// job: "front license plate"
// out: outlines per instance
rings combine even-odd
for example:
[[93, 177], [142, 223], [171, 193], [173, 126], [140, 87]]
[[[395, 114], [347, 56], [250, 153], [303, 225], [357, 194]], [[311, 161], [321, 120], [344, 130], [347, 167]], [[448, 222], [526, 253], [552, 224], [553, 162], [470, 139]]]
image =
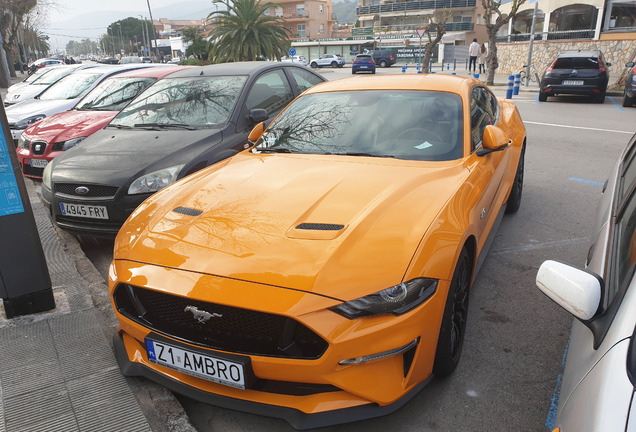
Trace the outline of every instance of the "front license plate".
[[44, 168], [47, 166], [48, 162], [46, 159], [30, 159], [30, 165], [35, 168]]
[[562, 83], [562, 85], [583, 85], [585, 81], [581, 80], [564, 80]]
[[198, 353], [161, 342], [146, 338], [145, 340], [148, 356], [150, 362], [176, 370], [183, 373], [235, 388], [246, 389], [245, 373], [243, 364], [207, 354]]
[[108, 214], [106, 206], [97, 206], [80, 204], [66, 203], [60, 202], [61, 213], [65, 216], [80, 217], [98, 219], [108, 219]]

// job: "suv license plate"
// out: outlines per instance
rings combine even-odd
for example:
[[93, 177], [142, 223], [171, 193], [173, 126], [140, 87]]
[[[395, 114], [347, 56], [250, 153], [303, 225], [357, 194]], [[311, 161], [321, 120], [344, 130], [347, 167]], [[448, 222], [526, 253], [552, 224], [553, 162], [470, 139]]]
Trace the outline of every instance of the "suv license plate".
[[146, 338], [145, 340], [149, 361], [156, 364], [193, 376], [221, 384], [240, 389], [245, 389], [245, 376], [244, 369], [242, 364], [210, 355], [198, 353]]
[[60, 207], [62, 215], [66, 216], [79, 217], [98, 219], [108, 219], [108, 214], [106, 206], [97, 206], [80, 204], [66, 203], [60, 202]]
[[30, 165], [35, 168], [44, 168], [47, 166], [48, 162], [46, 159], [30, 159]]
[[564, 80], [562, 83], [562, 85], [583, 85], [585, 81], [581, 80]]

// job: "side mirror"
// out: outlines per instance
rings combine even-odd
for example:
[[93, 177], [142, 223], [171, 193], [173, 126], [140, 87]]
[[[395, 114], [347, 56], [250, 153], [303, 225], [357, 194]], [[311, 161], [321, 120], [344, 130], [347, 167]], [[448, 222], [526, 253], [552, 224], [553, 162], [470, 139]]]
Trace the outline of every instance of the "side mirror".
[[630, 68], [634, 66], [636, 64], [633, 62], [629, 62], [624, 65], [629, 68]]
[[602, 286], [602, 279], [598, 276], [555, 261], [548, 260], [541, 265], [537, 274], [536, 283], [540, 290], [560, 306], [581, 321], [589, 321], [596, 313], [600, 305]]
[[262, 122], [263, 122], [269, 118], [269, 115], [267, 111], [268, 110], [255, 108], [250, 110], [248, 116], [253, 125], [257, 123]]
[[256, 125], [249, 134], [248, 139], [251, 143], [254, 143], [259, 140], [262, 135], [264, 131], [264, 124], [262, 121]]
[[483, 156], [490, 153], [503, 150], [508, 147], [511, 141], [506, 138], [505, 134], [501, 128], [491, 125], [485, 127], [482, 139], [482, 146], [477, 152], [477, 156]]

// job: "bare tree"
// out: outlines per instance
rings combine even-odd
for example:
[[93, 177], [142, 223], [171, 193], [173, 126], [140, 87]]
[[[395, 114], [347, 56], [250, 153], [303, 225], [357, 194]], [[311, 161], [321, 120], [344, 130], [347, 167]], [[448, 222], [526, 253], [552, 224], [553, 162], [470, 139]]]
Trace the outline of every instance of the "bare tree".
[[[427, 72], [429, 72], [428, 67], [435, 47], [439, 43], [446, 32], [445, 27], [447, 22], [452, 16], [452, 11], [445, 9], [439, 9], [441, 10], [436, 10], [432, 17], [429, 18], [426, 34], [428, 38], [428, 41], [424, 48], [423, 65]], [[433, 39], [430, 33], [435, 31], [436, 37]]]
[[484, 9], [484, 17], [489, 42], [487, 58], [487, 63], [486, 85], [492, 85], [494, 81], [495, 70], [499, 67], [497, 55], [496, 35], [500, 28], [508, 23], [511, 19], [515, 18], [521, 6], [526, 3], [526, 0], [512, 0], [510, 14], [504, 14], [500, 9], [503, 1], [489, 0], [482, 0], [482, 4]]

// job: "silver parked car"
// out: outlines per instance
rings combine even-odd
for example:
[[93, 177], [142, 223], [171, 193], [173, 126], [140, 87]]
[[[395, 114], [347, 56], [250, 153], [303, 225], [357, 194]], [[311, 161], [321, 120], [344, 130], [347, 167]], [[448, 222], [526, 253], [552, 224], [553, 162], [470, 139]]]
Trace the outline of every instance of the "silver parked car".
[[636, 135], [633, 135], [606, 184], [599, 206], [592, 245], [588, 254], [586, 269], [582, 270], [554, 261], [544, 261], [537, 274], [537, 285], [544, 293], [575, 317], [573, 324], [555, 423], [555, 432], [636, 432], [636, 189]]
[[323, 67], [332, 67], [334, 68], [339, 67], [339, 68], [344, 67], [345, 61], [340, 55], [336, 54], [325, 54], [320, 57], [316, 59], [311, 59], [310, 65], [312, 68]]

